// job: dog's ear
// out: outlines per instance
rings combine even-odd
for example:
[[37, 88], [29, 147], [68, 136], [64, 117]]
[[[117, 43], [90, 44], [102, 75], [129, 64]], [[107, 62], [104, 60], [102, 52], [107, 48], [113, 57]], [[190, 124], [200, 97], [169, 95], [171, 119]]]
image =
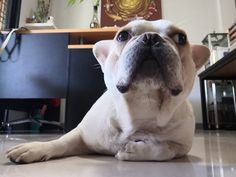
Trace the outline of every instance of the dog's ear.
[[200, 45], [191, 45], [192, 55], [195, 65], [197, 70], [206, 63], [210, 56], [210, 52], [208, 48], [206, 46]]
[[104, 63], [108, 56], [110, 48], [112, 44], [112, 40], [104, 40], [97, 42], [93, 47], [93, 53], [97, 60], [101, 66], [102, 68], [104, 64]]

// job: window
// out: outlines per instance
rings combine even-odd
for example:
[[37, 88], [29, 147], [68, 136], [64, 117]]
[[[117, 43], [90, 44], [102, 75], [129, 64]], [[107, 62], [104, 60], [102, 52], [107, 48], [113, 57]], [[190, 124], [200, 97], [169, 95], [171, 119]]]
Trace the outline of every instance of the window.
[[15, 28], [17, 28], [19, 23], [20, 12], [21, 4], [21, 0], [0, 0], [0, 30]]
[[0, 30], [1, 30], [5, 29], [6, 19], [7, 5], [7, 0], [0, 0]]

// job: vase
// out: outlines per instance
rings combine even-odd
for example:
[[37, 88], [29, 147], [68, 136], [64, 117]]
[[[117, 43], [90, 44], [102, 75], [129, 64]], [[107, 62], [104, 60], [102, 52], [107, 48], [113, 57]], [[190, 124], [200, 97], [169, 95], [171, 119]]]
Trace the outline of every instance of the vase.
[[93, 16], [90, 24], [90, 28], [99, 28], [100, 26], [98, 18], [98, 5], [94, 5], [93, 8]]

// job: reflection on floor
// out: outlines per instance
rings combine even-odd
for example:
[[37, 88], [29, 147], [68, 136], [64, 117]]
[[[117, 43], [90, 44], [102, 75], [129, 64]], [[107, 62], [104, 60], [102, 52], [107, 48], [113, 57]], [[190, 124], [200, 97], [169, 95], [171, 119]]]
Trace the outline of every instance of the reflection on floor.
[[100, 156], [88, 156], [72, 157], [53, 160], [41, 163], [36, 163], [24, 165], [16, 165], [8, 161], [4, 154], [5, 150], [12, 146], [23, 142], [38, 141], [45, 141], [59, 137], [59, 135], [0, 135], [0, 177], [51, 177], [55, 176], [60, 177], [114, 177], [112, 176], [121, 177], [139, 177], [143, 176], [148, 177], [213, 177], [236, 177], [236, 131], [224, 131], [220, 132], [212, 131], [202, 131], [196, 133], [192, 149], [188, 156], [186, 157], [168, 162], [124, 162], [116, 160], [114, 157]]

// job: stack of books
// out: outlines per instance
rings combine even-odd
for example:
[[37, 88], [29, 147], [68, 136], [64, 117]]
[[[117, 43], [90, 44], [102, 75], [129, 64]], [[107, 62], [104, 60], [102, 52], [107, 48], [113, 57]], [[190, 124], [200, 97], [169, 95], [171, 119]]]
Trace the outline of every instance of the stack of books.
[[235, 48], [236, 50], [236, 20], [235, 22], [229, 29], [229, 35], [230, 47], [230, 51], [234, 50]]

